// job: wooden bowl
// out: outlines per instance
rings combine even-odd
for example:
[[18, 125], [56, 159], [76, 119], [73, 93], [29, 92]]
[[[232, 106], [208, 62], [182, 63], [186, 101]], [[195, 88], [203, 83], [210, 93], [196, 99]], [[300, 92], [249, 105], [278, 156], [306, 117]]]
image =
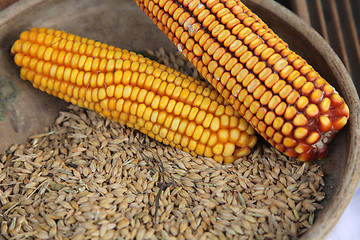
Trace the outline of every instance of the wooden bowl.
[[[76, 1], [68, 0], [28, 0], [18, 2], [0, 13], [0, 140], [0, 152], [4, 151], [12, 144], [25, 142], [28, 136], [42, 131], [53, 122], [59, 110], [67, 106], [64, 102], [35, 89], [28, 83], [20, 80], [18, 68], [13, 64], [13, 59], [9, 52], [12, 44], [18, 37], [20, 33], [33, 27], [51, 27], [94, 39], [123, 48], [139, 51], [146, 49], [155, 49], [162, 47], [169, 51], [177, 51], [170, 41], [136, 5], [130, 0], [123, 1], [111, 0], [80, 0]], [[246, 5], [256, 13], [298, 53], [308, 60], [311, 65], [340, 92], [349, 106], [351, 113], [349, 123], [338, 135], [330, 145], [330, 150], [328, 156], [320, 162], [324, 170], [326, 185], [325, 189], [326, 197], [323, 203], [325, 208], [319, 212], [312, 228], [302, 236], [302, 239], [324, 239], [340, 218], [353, 195], [359, 180], [360, 155], [359, 150], [360, 134], [359, 99], [352, 81], [340, 60], [326, 42], [318, 34], [295, 15], [274, 1], [252, 0], [243, 0]]]

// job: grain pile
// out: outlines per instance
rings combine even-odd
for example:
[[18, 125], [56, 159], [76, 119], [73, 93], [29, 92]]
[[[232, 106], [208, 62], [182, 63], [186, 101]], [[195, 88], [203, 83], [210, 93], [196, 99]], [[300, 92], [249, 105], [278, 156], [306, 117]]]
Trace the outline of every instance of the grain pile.
[[[323, 207], [318, 203], [326, 196], [321, 190], [324, 185], [323, 174], [318, 163], [302, 163], [286, 158], [273, 148], [264, 143], [259, 143], [256, 149], [248, 157], [237, 160], [234, 164], [222, 165], [203, 157], [195, 158], [184, 152], [158, 143], [145, 135], [108, 120], [91, 111], [86, 110], [70, 105], [67, 112], [62, 112], [53, 125], [42, 134], [30, 137], [29, 142], [21, 145], [13, 145], [1, 156], [0, 169], [0, 210], [1, 232], [6, 238], [19, 239], [29, 238], [48, 239], [238, 239], [289, 239], [298, 237], [311, 227], [315, 217], [314, 212]], [[154, 54], [165, 63], [180, 70], [196, 75], [184, 59], [177, 55], [167, 55], [161, 50]]]

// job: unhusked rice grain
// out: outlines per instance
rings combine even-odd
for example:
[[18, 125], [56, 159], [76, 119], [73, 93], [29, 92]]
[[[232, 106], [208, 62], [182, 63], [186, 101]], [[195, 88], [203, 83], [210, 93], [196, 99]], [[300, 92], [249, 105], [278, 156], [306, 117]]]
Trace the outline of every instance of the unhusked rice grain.
[[[302, 163], [286, 157], [265, 143], [261, 141], [250, 155], [237, 160], [233, 164], [223, 165], [202, 157], [194, 157], [182, 151], [156, 142], [145, 135], [104, 118], [94, 112], [70, 105], [67, 111], [61, 112], [55, 123], [42, 134], [30, 137], [26, 144], [13, 145], [1, 156], [0, 167], [0, 211], [1, 233], [5, 238], [22, 239], [220, 239], [290, 239], [298, 237], [311, 227], [314, 221], [316, 210], [322, 208], [321, 201], [325, 198], [323, 174], [318, 163]], [[149, 52], [167, 64], [198, 78], [198, 75], [179, 53], [167, 55], [162, 49], [155, 53]]]

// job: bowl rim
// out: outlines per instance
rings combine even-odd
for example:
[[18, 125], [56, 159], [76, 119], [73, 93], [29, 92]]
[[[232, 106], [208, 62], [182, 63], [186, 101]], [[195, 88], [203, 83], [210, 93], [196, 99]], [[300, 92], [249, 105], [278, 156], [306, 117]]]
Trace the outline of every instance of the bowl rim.
[[350, 137], [349, 149], [347, 159], [350, 159], [345, 166], [343, 175], [345, 178], [340, 183], [333, 199], [327, 206], [327, 224], [315, 221], [313, 226], [305, 233], [299, 239], [316, 239], [321, 240], [326, 238], [331, 232], [349, 204], [358, 185], [360, 177], [360, 150], [359, 146], [360, 140], [360, 100], [354, 84], [348, 72], [343, 63], [325, 39], [314, 29], [302, 19], [294, 13], [277, 2], [269, 0], [243, 0], [244, 4], [249, 3], [260, 6], [266, 10], [273, 13], [292, 27], [302, 34], [304, 38], [313, 44], [316, 49], [321, 53], [329, 67], [334, 68], [335, 77], [345, 80], [341, 83], [341, 89], [345, 98], [347, 96], [346, 102], [350, 108], [349, 127], [349, 132], [353, 133]]
[[[350, 108], [349, 131], [353, 133], [350, 137], [349, 151], [346, 159], [350, 159], [345, 166], [344, 173], [345, 177], [338, 187], [338, 189], [332, 201], [327, 206], [327, 213], [328, 220], [326, 224], [315, 221], [314, 226], [299, 238], [304, 239], [325, 239], [330, 233], [343, 214], [346, 208], [350, 202], [358, 184], [360, 177], [360, 150], [359, 146], [360, 140], [360, 102], [358, 94], [349, 74], [341, 60], [322, 36], [295, 14], [278, 3], [271, 0], [241, 0], [246, 4], [248, 2], [260, 6], [266, 10], [273, 13], [292, 27], [296, 29], [309, 41], [311, 41], [314, 45], [325, 58], [326, 63], [331, 67], [336, 68], [337, 77], [341, 76], [344, 80], [341, 91], [347, 96], [351, 96], [346, 101]], [[13, 18], [20, 15], [23, 12], [46, 1], [47, 0], [29, 0], [25, 1], [19, 1], [14, 3], [0, 12], [0, 27], [9, 22]]]

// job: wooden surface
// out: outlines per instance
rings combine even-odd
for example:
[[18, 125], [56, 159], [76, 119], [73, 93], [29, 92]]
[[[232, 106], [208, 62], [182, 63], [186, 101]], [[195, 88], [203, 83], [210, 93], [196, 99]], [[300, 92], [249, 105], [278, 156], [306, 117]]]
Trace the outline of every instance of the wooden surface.
[[325, 1], [317, 0], [290, 0], [291, 9], [302, 18], [305, 22], [313, 27], [316, 31], [320, 33], [331, 46], [339, 56], [349, 72], [359, 93], [360, 93], [360, 22], [360, 1], [356, 0], [340, 0], [342, 1], [330, 0]]
[[[73, 0], [24, 0], [14, 4], [0, 13], [0, 75], [5, 77], [5, 82], [13, 84], [15, 87], [8, 87], [10, 93], [13, 89], [15, 97], [7, 106], [13, 115], [5, 114], [4, 120], [0, 120], [0, 137], [5, 147], [11, 137], [18, 142], [25, 141], [31, 132], [41, 131], [43, 127], [51, 124], [63, 102], [32, 88], [30, 84], [19, 79], [18, 70], [14, 64], [9, 52], [12, 43], [22, 31], [35, 26], [40, 27], [51, 27], [64, 30], [124, 48], [135, 50], [142, 50], [146, 48], [155, 49], [163, 47], [168, 51], [176, 51], [172, 44], [164, 35], [138, 8], [131, 0], [124, 1], [112, 0], [103, 1], [99, 0], [78, 0], [75, 7]], [[325, 172], [326, 191], [325, 209], [320, 212], [312, 228], [301, 238], [306, 239], [323, 239], [332, 229], [348, 204], [359, 180], [360, 155], [358, 147], [360, 140], [359, 99], [352, 81], [343, 64], [324, 39], [306, 24], [289, 11], [270, 0], [245, 0], [243, 1], [270, 25], [295, 51], [308, 60], [340, 93], [348, 104], [352, 114], [349, 122], [331, 144], [329, 155], [320, 162]], [[17, 131], [13, 130], [15, 121], [23, 123], [17, 126]], [[6, 129], [11, 129], [5, 134]]]

